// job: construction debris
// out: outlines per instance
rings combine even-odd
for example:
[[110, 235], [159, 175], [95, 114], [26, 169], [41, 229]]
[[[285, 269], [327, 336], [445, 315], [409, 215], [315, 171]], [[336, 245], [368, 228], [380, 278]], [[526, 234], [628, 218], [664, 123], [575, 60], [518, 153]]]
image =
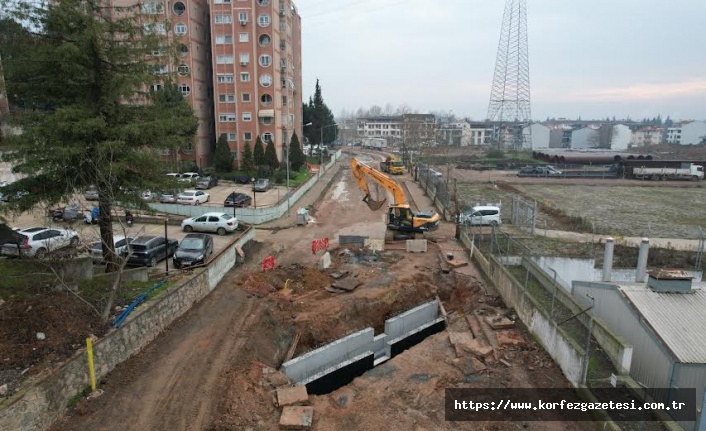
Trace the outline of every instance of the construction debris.
[[279, 429], [284, 430], [306, 430], [311, 429], [313, 422], [313, 414], [314, 410], [313, 407], [305, 406], [288, 406], [283, 408], [279, 424]]
[[503, 316], [485, 316], [485, 320], [491, 328], [495, 330], [507, 329], [514, 328], [515, 322]]
[[293, 387], [277, 389], [277, 403], [279, 407], [296, 406], [305, 406], [309, 404], [309, 399], [306, 386], [295, 386]]
[[340, 290], [349, 292], [354, 290], [358, 287], [364, 283], [356, 279], [350, 278], [346, 278], [348, 279], [336, 280], [331, 286], [332, 288]]

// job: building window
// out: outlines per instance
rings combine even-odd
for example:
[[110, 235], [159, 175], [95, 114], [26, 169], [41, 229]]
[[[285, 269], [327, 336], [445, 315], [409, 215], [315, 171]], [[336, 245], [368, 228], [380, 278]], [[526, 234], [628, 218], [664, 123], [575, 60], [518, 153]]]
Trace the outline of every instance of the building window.
[[166, 35], [166, 27], [165, 23], [146, 23], [143, 25], [145, 34], [150, 35], [156, 34], [157, 35]]
[[241, 65], [247, 65], [249, 62], [249, 53], [240, 53], [240, 61]]
[[261, 6], [267, 6], [269, 4], [269, 0], [258, 0], [258, 5]]
[[233, 83], [234, 81], [234, 75], [232, 74], [218, 74], [217, 77], [217, 82], [220, 83]]
[[237, 134], [235, 133], [228, 133], [227, 136], [227, 140], [230, 141], [237, 141]]
[[190, 89], [189, 85], [185, 84], [179, 84], [179, 89], [184, 96], [186, 96], [190, 94]]
[[186, 76], [189, 74], [190, 70], [189, 66], [185, 64], [182, 64], [178, 66], [178, 70], [177, 71], [180, 76]]
[[160, 83], [155, 83], [150, 86], [150, 90], [151, 92], [155, 92], [161, 90], [163, 87], [164, 86]]
[[188, 55], [189, 50], [187, 45], [183, 44], [180, 44], [178, 48], [179, 55], [183, 57], [187, 55]]
[[149, 2], [143, 2], [141, 6], [142, 12], [144, 14], [163, 14], [163, 7], [162, 2], [158, 1], [151, 1]]
[[259, 44], [264, 47], [265, 47], [269, 46], [271, 42], [271, 38], [270, 36], [266, 34], [263, 34], [259, 36]]
[[219, 102], [224, 103], [235, 102], [235, 95], [233, 94], [220, 94], [219, 97]]
[[273, 117], [261, 117], [261, 123], [264, 125], [271, 125], [273, 121]]
[[249, 33], [239, 33], [239, 42], [248, 42], [249, 40]]
[[234, 58], [233, 60], [233, 55], [218, 55], [217, 58], [217, 64], [233, 64]]
[[232, 44], [233, 39], [233, 35], [217, 35], [216, 38], [216, 44]]
[[272, 134], [269, 132], [264, 132], [261, 137], [264, 142], [267, 143], [272, 142]]
[[214, 0], [213, 4], [231, 4], [231, 0]]
[[184, 14], [186, 10], [186, 8], [184, 3], [180, 1], [179, 1], [174, 4], [173, 9], [175, 15], [180, 16]]
[[251, 141], [252, 139], [252, 133], [250, 132], [244, 132], [243, 137], [245, 142], [246, 141]]
[[180, 36], [183, 36], [187, 34], [187, 28], [186, 24], [180, 23], [179, 23], [175, 25], [175, 33]]
[[241, 97], [242, 102], [244, 102], [249, 103], [251, 100], [250, 93], [243, 93], [242, 92]]
[[270, 106], [272, 103], [273, 98], [272, 97], [270, 94], [263, 94], [260, 99], [263, 106]]
[[272, 61], [272, 59], [270, 55], [264, 54], [259, 57], [259, 64], [263, 67], [268, 67], [271, 65]]
[[261, 75], [259, 80], [260, 84], [264, 87], [269, 87], [272, 83], [272, 76], [268, 74], [264, 74], [262, 75]]
[[247, 12], [239, 12], [238, 16], [239, 22], [243, 23], [247, 23], [248, 19], [248, 17]]
[[270, 16], [267, 14], [260, 14], [258, 18], [258, 23], [260, 27], [268, 27], [270, 24]]
[[252, 114], [249, 112], [243, 112], [242, 115], [242, 120], [246, 122], [248, 122], [252, 121]]
[[249, 72], [241, 72], [240, 75], [240, 81], [243, 82], [250, 82], [250, 76]]
[[153, 74], [157, 75], [161, 75], [168, 74], [169, 72], [169, 70], [168, 65], [156, 65], [153, 69]]
[[282, 98], [282, 106], [287, 106], [288, 102], [288, 99], [286, 95], [283, 95]]
[[227, 113], [223, 114], [220, 114], [219, 117], [219, 122], [235, 122], [236, 120], [236, 115], [233, 113]]
[[232, 23], [232, 15], [228, 14], [224, 14], [226, 15], [216, 15], [215, 18], [215, 23], [218, 24], [228, 24]]
[[152, 56], [159, 57], [163, 56], [167, 54], [167, 51], [165, 47], [161, 45], [160, 44], [159, 48], [151, 52], [151, 54]]

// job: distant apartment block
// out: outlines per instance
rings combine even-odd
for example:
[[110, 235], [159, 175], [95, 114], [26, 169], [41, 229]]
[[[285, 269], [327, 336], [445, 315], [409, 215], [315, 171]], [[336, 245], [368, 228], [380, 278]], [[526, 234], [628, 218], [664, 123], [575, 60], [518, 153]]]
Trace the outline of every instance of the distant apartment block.
[[404, 114], [397, 116], [388, 116], [359, 118], [355, 121], [357, 125], [356, 130], [358, 138], [374, 137], [387, 138], [389, 143], [393, 145], [401, 145], [404, 143], [415, 145], [434, 142], [436, 138], [437, 125], [435, 116], [431, 114]]
[[301, 19], [293, 3], [287, 0], [214, 0], [211, 9], [213, 86], [214, 90], [215, 136], [225, 135], [239, 167], [243, 149], [246, 143], [253, 147], [259, 135], [263, 143], [274, 142], [279, 162], [285, 161], [284, 144], [288, 144], [294, 131], [302, 141], [301, 66]]
[[662, 139], [663, 129], [658, 127], [650, 126], [645, 126], [633, 131], [631, 145], [634, 147], [642, 147], [656, 145], [661, 143]]
[[668, 128], [667, 133], [667, 143], [685, 145], [696, 145], [706, 141], [706, 122], [702, 121], [685, 121], [677, 124], [673, 127]]

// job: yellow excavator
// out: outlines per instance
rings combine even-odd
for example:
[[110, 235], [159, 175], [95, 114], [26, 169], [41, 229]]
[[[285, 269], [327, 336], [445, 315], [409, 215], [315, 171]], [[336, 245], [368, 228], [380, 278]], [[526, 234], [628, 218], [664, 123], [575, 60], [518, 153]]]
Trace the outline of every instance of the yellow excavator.
[[383, 173], [359, 161], [354, 157], [350, 161], [350, 166], [359, 186], [365, 195], [363, 200], [371, 210], [376, 211], [382, 207], [386, 199], [375, 201], [371, 196], [366, 178], [372, 180], [392, 193], [394, 201], [389, 208], [387, 228], [413, 237], [415, 233], [422, 233], [434, 230], [439, 227], [440, 218], [439, 214], [432, 210], [427, 212], [413, 212], [400, 185], [394, 180]]

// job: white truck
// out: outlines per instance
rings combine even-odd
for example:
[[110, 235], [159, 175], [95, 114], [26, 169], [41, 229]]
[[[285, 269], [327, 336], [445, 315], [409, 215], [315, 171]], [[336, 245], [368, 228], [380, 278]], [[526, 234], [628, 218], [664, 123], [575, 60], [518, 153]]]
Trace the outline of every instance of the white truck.
[[387, 140], [384, 138], [364, 138], [362, 146], [364, 148], [380, 150], [387, 148]]
[[681, 168], [657, 168], [637, 167], [633, 168], [633, 177], [639, 179], [664, 180], [694, 180], [699, 181], [704, 179], [704, 173], [703, 166], [691, 163], [687, 164], [683, 164]]

